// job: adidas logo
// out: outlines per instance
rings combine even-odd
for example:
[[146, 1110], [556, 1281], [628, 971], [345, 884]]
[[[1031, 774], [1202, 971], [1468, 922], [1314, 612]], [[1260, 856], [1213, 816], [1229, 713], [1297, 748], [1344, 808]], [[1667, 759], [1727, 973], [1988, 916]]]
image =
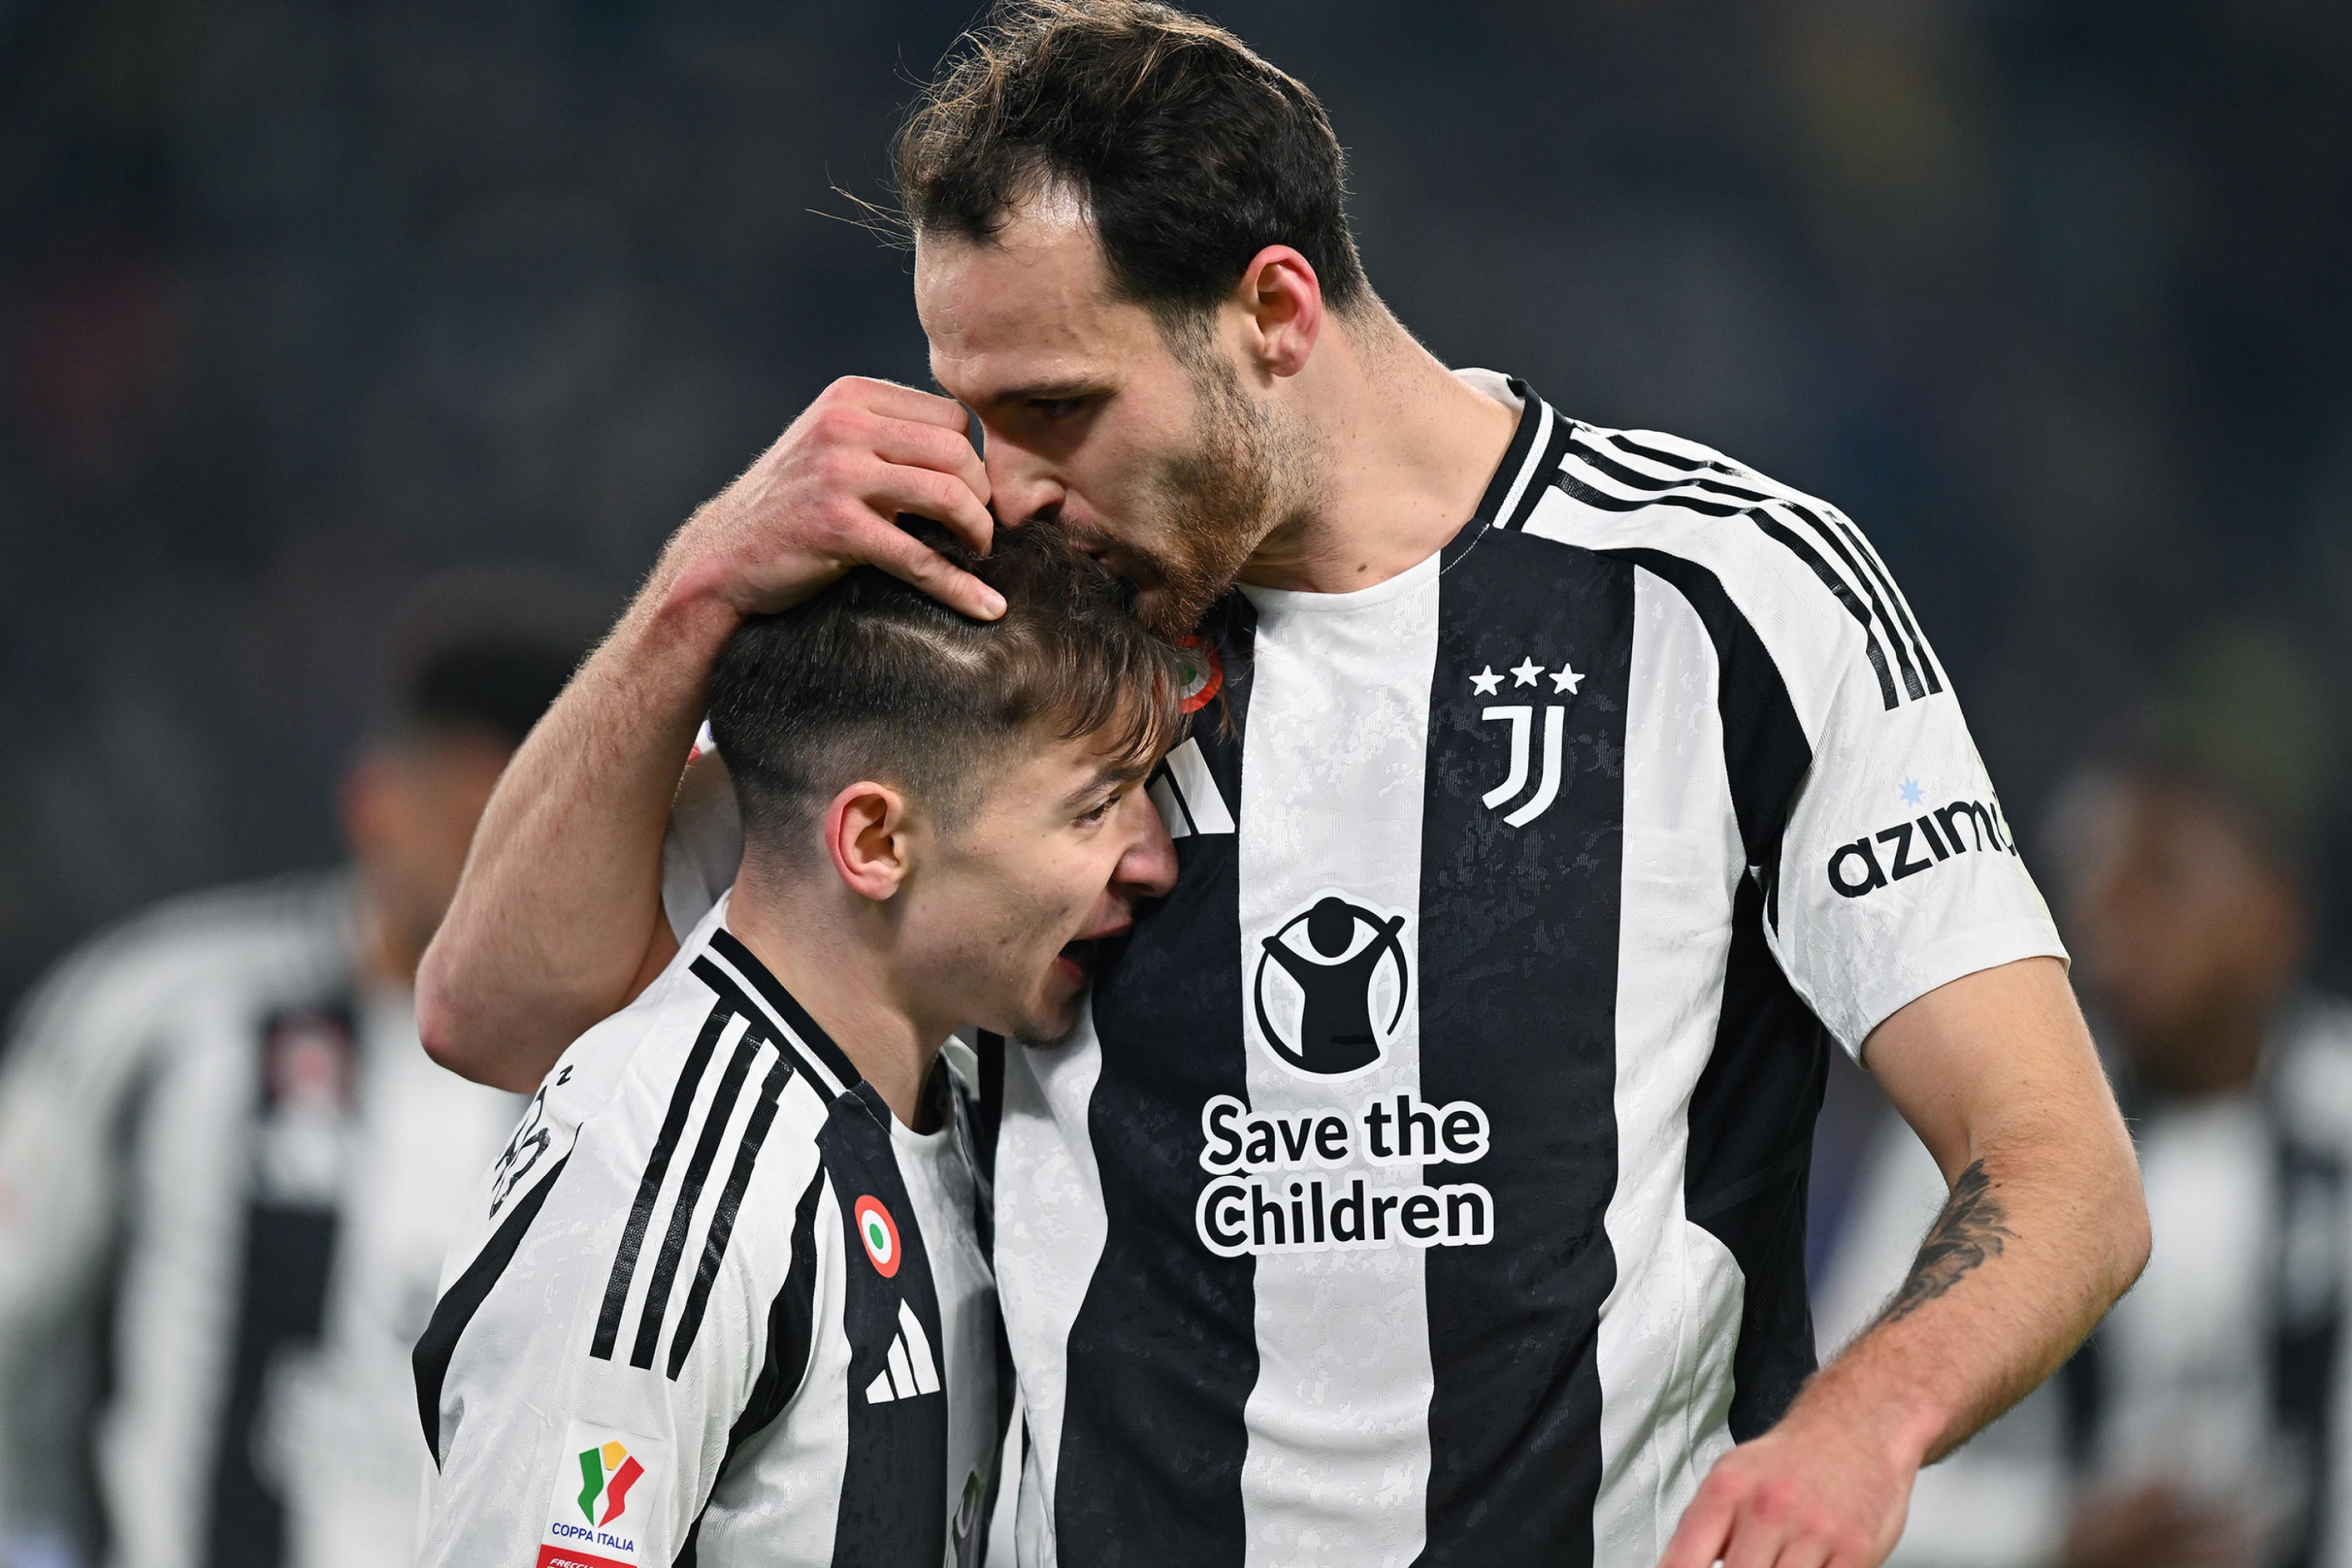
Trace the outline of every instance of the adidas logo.
[[941, 1387], [933, 1353], [921, 1324], [903, 1298], [898, 1309], [901, 1329], [889, 1348], [886, 1369], [870, 1383], [865, 1394], [870, 1404], [880, 1404], [939, 1393]]
[[1163, 819], [1172, 839], [1199, 835], [1234, 834], [1236, 830], [1234, 820], [1213, 776], [1196, 738], [1190, 738], [1170, 753], [1150, 784], [1149, 795]]

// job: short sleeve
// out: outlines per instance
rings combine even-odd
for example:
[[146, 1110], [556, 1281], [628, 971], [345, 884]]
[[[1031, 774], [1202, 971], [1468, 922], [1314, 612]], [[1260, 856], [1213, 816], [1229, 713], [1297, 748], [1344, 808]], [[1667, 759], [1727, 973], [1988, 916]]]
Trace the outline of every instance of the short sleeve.
[[[648, 1152], [661, 1145], [657, 1117], [606, 1110], [583, 1125], [570, 1152], [538, 1188], [502, 1189], [495, 1171], [484, 1191], [502, 1206], [494, 1218], [486, 1208], [451, 1261], [442, 1302], [419, 1352], [420, 1397], [439, 1412], [439, 1446], [420, 1564], [448, 1568], [491, 1563], [669, 1564], [681, 1557], [726, 1464], [734, 1433], [763, 1399], [779, 1294], [814, 1266], [814, 1239], [777, 1205], [787, 1180], [810, 1183], [814, 1152], [771, 1147], [753, 1167], [740, 1156], [738, 1123], [709, 1143], [691, 1127], [677, 1142], [667, 1182], [646, 1176]], [[436, 1388], [424, 1386], [427, 1348], [438, 1333], [449, 1351]], [[633, 1072], [618, 1096], [660, 1108], [647, 1079]], [[706, 1190], [690, 1206], [669, 1192], [682, 1176]], [[544, 1100], [562, 1149], [561, 1094]], [[811, 1248], [811, 1264], [793, 1268], [795, 1249]]]
[[1922, 994], [1969, 973], [2030, 956], [2067, 956], [1948, 683], [1915, 695], [1898, 679], [1891, 695], [1856, 637], [1834, 643], [1847, 667], [1815, 684], [1827, 697], [1812, 728], [1812, 757], [1786, 821], [1771, 923], [1774, 950], [1791, 983], [1845, 1048], [1859, 1059], [1867, 1036], [1884, 1019]]

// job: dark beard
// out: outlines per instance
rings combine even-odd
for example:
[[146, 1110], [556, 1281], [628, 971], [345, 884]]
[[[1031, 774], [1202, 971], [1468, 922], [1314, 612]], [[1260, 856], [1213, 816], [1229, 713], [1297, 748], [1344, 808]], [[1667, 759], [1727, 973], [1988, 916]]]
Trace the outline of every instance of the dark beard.
[[1231, 363], [1218, 359], [1197, 369], [1192, 379], [1200, 400], [1192, 450], [1161, 460], [1156, 486], [1174, 544], [1169, 553], [1152, 553], [1148, 563], [1160, 580], [1138, 600], [1137, 614], [1155, 634], [1172, 638], [1191, 633], [1213, 605], [1232, 589], [1255, 550], [1278, 521], [1278, 485], [1291, 454], [1272, 420], [1243, 394]]

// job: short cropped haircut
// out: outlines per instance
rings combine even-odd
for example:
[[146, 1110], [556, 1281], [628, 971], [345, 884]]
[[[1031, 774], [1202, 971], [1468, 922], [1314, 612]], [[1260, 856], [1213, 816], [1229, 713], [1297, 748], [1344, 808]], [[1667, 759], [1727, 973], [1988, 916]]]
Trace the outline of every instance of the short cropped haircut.
[[1013, 204], [1058, 181], [1085, 198], [1119, 295], [1149, 307], [1165, 326], [1194, 320], [1234, 289], [1252, 257], [1271, 244], [1291, 245], [1313, 266], [1327, 302], [1343, 313], [1370, 295], [1345, 210], [1345, 154], [1316, 95], [1216, 25], [1146, 0], [1002, 0], [986, 21], [965, 37], [903, 126], [893, 153], [901, 210], [915, 231], [992, 241]]
[[992, 775], [1028, 741], [1096, 739], [1110, 765], [1141, 771], [1158, 760], [1180, 731], [1181, 654], [1133, 618], [1130, 589], [1046, 521], [998, 530], [991, 555], [982, 558], [929, 524], [913, 526], [922, 539], [1002, 594], [1008, 608], [997, 622], [973, 621], [880, 569], [861, 566], [796, 607], [748, 620], [726, 644], [714, 669], [709, 711], [713, 739], [734, 780], [748, 844], [799, 857], [814, 852], [812, 830], [834, 795], [864, 778], [903, 788], [948, 832], [961, 826]]

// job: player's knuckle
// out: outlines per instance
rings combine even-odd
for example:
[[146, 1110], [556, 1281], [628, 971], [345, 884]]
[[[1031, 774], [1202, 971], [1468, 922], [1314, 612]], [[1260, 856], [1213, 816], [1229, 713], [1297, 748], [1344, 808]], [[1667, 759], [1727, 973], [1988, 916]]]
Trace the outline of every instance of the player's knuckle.
[[833, 404], [821, 408], [811, 420], [810, 434], [814, 442], [826, 448], [839, 448], [857, 440], [863, 431], [865, 417], [860, 411], [842, 404]]

